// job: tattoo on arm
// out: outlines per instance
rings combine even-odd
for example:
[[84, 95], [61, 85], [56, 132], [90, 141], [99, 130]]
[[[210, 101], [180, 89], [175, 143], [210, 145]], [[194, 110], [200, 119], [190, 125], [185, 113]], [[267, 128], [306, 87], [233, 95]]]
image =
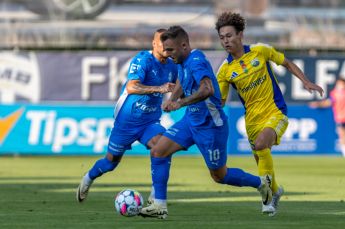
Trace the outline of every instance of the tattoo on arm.
[[209, 77], [205, 77], [201, 80], [199, 88], [195, 93], [178, 101], [181, 105], [182, 106], [180, 107], [185, 106], [202, 101], [214, 94], [214, 89], [212, 83], [212, 82]]
[[160, 92], [160, 86], [148, 86], [141, 84], [139, 80], [131, 80], [127, 83], [126, 87], [128, 94], [149, 94], [157, 92]]

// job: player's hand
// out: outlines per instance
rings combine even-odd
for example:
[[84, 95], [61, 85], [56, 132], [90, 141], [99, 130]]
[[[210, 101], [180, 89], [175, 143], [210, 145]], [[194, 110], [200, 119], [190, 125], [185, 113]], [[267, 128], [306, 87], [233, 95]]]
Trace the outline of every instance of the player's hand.
[[180, 108], [181, 106], [181, 104], [175, 101], [173, 101], [167, 100], [169, 101], [165, 101], [162, 105], [162, 110], [166, 112], [168, 112], [176, 110]]
[[319, 86], [311, 82], [307, 82], [304, 84], [304, 88], [310, 92], [311, 94], [313, 91], [317, 91], [320, 95], [322, 97], [324, 93], [324, 90]]
[[175, 86], [175, 84], [173, 83], [167, 82], [169, 83], [166, 83], [160, 86], [160, 93], [164, 94], [165, 93], [172, 92]]
[[170, 112], [170, 108], [169, 110], [170, 103], [173, 101], [168, 100], [164, 102], [163, 102], [161, 106], [162, 110], [166, 112]]

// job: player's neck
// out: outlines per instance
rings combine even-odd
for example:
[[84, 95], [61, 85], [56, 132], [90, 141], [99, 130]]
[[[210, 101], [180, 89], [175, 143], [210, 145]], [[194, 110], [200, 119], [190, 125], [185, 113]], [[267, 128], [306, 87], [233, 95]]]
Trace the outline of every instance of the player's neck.
[[235, 52], [230, 53], [234, 59], [239, 59], [245, 54], [243, 46], [239, 46], [239, 48], [234, 51]]
[[160, 62], [162, 63], [166, 63], [167, 59], [167, 58], [163, 56], [158, 53], [153, 51], [152, 53], [155, 58]]

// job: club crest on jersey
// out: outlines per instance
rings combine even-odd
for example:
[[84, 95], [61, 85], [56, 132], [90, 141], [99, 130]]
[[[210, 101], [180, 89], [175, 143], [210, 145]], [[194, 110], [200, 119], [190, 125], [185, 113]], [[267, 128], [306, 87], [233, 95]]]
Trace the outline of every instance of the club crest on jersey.
[[254, 67], [258, 66], [260, 63], [258, 59], [259, 58], [255, 58], [251, 61], [251, 65]]
[[232, 72], [230, 79], [232, 79], [238, 76], [238, 73], [234, 72]]

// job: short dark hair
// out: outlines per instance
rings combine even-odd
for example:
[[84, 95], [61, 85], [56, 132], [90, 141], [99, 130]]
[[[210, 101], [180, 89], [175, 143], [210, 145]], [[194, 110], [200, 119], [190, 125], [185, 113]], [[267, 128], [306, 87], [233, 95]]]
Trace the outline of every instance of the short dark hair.
[[246, 22], [244, 18], [239, 14], [237, 13], [227, 12], [223, 12], [218, 18], [216, 23], [215, 26], [215, 27], [219, 34], [219, 32], [220, 28], [226, 26], [233, 26], [237, 32], [244, 31]]
[[171, 26], [171, 27], [161, 35], [161, 41], [163, 42], [169, 39], [181, 39], [186, 41], [189, 42], [189, 37], [186, 31], [180, 26]]
[[156, 30], [155, 33], [162, 33], [168, 30], [164, 28], [160, 28]]

